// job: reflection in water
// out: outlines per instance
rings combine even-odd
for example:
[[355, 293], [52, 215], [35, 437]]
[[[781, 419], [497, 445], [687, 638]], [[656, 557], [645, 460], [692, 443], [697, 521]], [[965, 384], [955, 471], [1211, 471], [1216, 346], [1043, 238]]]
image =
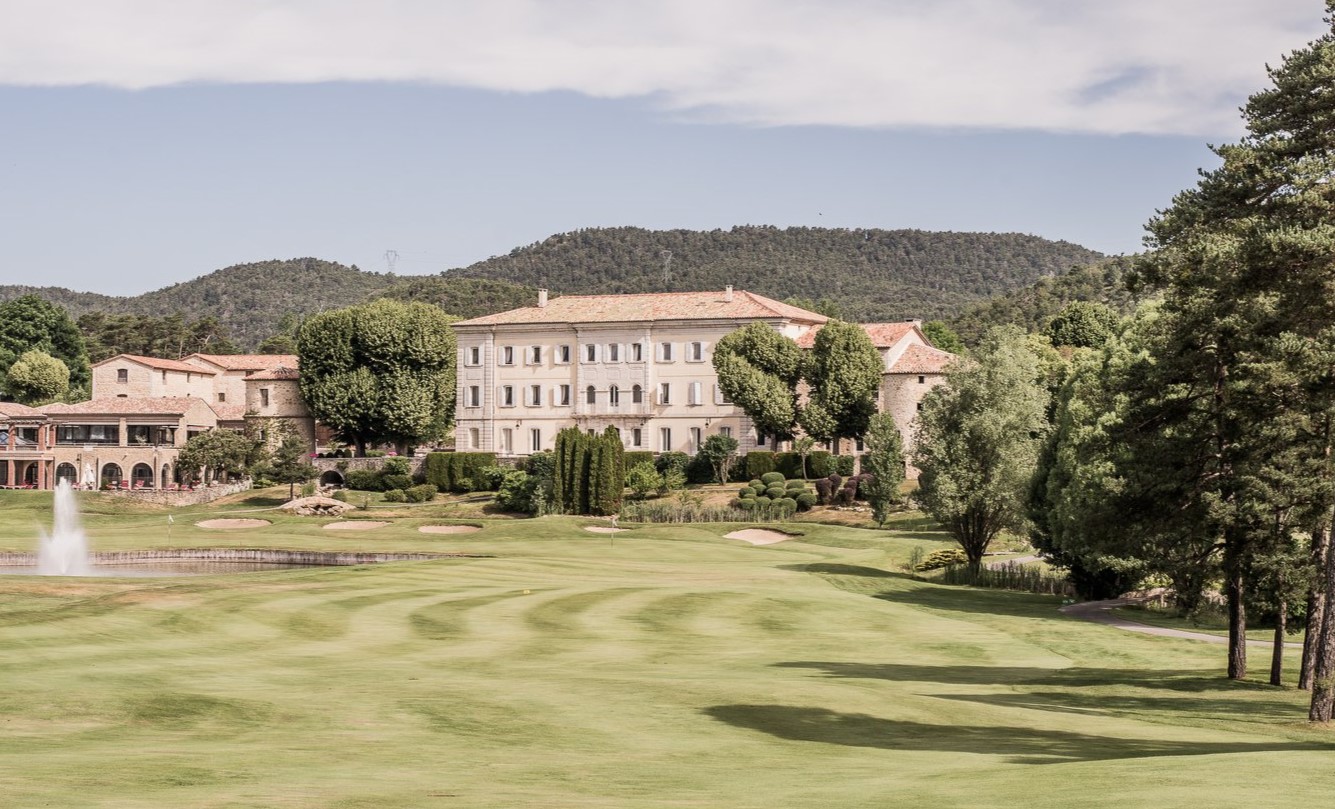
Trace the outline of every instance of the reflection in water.
[[[105, 565], [93, 565], [79, 575], [99, 577], [145, 578], [243, 573], [321, 567], [317, 565], [289, 564], [239, 561], [163, 560], [158, 561]], [[39, 575], [38, 566], [0, 566], [0, 575]]]

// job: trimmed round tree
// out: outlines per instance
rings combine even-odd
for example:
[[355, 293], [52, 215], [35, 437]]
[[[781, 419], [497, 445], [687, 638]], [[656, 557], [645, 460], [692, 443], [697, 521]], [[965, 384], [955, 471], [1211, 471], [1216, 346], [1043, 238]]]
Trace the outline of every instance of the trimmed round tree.
[[8, 370], [5, 388], [18, 402], [29, 405], [39, 405], [55, 401], [66, 395], [70, 387], [70, 370], [64, 362], [41, 350], [30, 350], [22, 354]]
[[428, 304], [379, 300], [371, 303], [318, 314], [307, 319], [298, 330], [297, 345], [300, 361], [302, 394], [313, 415], [356, 446], [358, 456], [364, 456], [369, 443], [392, 443], [405, 456], [416, 444], [442, 436], [453, 422], [456, 351], [450, 316]]

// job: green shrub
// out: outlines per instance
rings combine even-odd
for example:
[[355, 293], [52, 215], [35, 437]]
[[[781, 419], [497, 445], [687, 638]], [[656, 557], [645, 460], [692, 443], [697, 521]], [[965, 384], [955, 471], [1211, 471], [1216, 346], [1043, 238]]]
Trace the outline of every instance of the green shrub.
[[747, 478], [749, 475], [746, 464], [745, 456], [737, 455], [729, 468], [729, 481], [739, 481]]
[[756, 498], [752, 497], [750, 498], [743, 498], [738, 501], [740, 506], [744, 510], [749, 510], [757, 508], [757, 502]]
[[381, 466], [381, 472], [385, 475], [410, 475], [411, 467], [410, 461], [406, 458], [394, 456], [392, 457], [387, 457]]
[[663, 478], [656, 470], [651, 461], [643, 461], [628, 470], [626, 477], [628, 486], [636, 498], [644, 499], [652, 492], [656, 491], [662, 486]]
[[404, 491], [407, 502], [418, 503], [428, 502], [434, 498], [437, 493], [437, 488], [431, 484], [423, 484], [410, 487]]
[[390, 502], [399, 503], [406, 502], [407, 498], [405, 491], [397, 489], [393, 489], [385, 492], [383, 498], [385, 502]]
[[775, 471], [781, 474], [786, 478], [803, 478], [801, 454], [794, 452], [775, 452], [774, 457]]
[[753, 497], [756, 495], [756, 491], [749, 486], [742, 486], [738, 492], [738, 497], [743, 498]]
[[648, 451], [626, 451], [623, 456], [623, 461], [627, 472], [642, 463], [648, 463], [652, 466], [655, 460], [655, 453]]
[[800, 479], [793, 479], [785, 481], [785, 489], [789, 491], [804, 491], [806, 488], [806, 482]]
[[380, 449], [371, 449], [366, 451], [365, 457], [372, 458], [387, 457], [387, 451]]
[[807, 460], [807, 474], [810, 479], [814, 479], [827, 477], [835, 471], [832, 454], [828, 451], [818, 450], [810, 453]]
[[754, 502], [758, 505], [768, 505], [773, 501], [770, 497], [761, 495], [753, 498]]
[[333, 492], [331, 496], [334, 499], [344, 503], [350, 502], [349, 491], [342, 489]]
[[[729, 508], [740, 509], [748, 507], [743, 499], [739, 498], [735, 498], [729, 502]], [[753, 505], [749, 507], [754, 507]]]
[[794, 498], [784, 497], [774, 501], [776, 505], [780, 506], [786, 510], [795, 511], [798, 509], [798, 503]]
[[406, 474], [391, 473], [382, 475], [381, 479], [386, 490], [406, 490], [414, 485], [411, 476]]
[[516, 469], [508, 471], [498, 490], [495, 500], [497, 506], [507, 511], [531, 514], [537, 514], [539, 509], [538, 497], [539, 487], [539, 479], [525, 471]]
[[[475, 484], [472, 478], [463, 477], [454, 479], [454, 491], [460, 493], [470, 493], [476, 490]], [[428, 485], [435, 485], [433, 484], [425, 484]]]
[[795, 500], [799, 511], [806, 511], [817, 505], [817, 498], [815, 494], [810, 492], [803, 492], [796, 497]]
[[785, 479], [781, 473], [775, 472], [769, 472], [760, 475], [760, 479], [767, 487], [776, 484], [783, 484]]
[[928, 571], [956, 565], [967, 564], [968, 560], [963, 550], [958, 548], [939, 549], [927, 555], [917, 568], [920, 571]]
[[772, 499], [777, 499], [785, 496], [786, 489], [781, 485], [769, 485], [764, 492], [764, 494]]
[[493, 465], [480, 468], [473, 482], [479, 486], [480, 490], [491, 491], [498, 491], [510, 468], [498, 465]]
[[687, 481], [693, 484], [707, 484], [715, 482], [716, 476], [714, 468], [706, 457], [698, 454], [691, 457], [685, 469]]
[[766, 485], [758, 478], [749, 481], [748, 486], [759, 491], [763, 491]]
[[756, 451], [746, 453], [746, 476], [750, 478], [759, 478], [763, 475], [775, 471], [773, 453], [768, 451]]
[[844, 477], [848, 477], [854, 475], [856, 459], [853, 455], [842, 455], [835, 458], [835, 472]]
[[358, 469], [349, 471], [345, 477], [345, 484], [347, 488], [363, 491], [384, 491], [384, 486], [382, 476], [378, 470], [368, 470]]
[[[428, 454], [423, 465], [425, 482], [437, 486], [438, 491], [451, 491], [458, 492], [471, 491], [481, 477], [482, 470], [488, 467], [496, 466], [496, 457], [494, 453], [473, 452], [440, 452]], [[470, 480], [470, 487], [466, 490], [460, 487], [460, 481], [465, 479]]]
[[658, 455], [655, 459], [655, 468], [660, 474], [664, 474], [670, 469], [675, 469], [684, 475], [692, 457], [683, 452], [665, 452]]

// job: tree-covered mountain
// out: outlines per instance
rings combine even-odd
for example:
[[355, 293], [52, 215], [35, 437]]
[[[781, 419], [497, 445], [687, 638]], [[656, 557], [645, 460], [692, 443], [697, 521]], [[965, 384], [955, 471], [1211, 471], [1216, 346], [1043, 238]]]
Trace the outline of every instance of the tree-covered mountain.
[[1009, 291], [972, 305], [948, 322], [966, 343], [973, 344], [990, 326], [1012, 324], [1031, 332], [1039, 332], [1070, 303], [1081, 301], [1102, 303], [1120, 315], [1130, 314], [1136, 301], [1126, 287], [1126, 275], [1131, 267], [1132, 258], [1117, 257], [1073, 268], [1055, 277], [1043, 278], [1025, 287]]
[[491, 278], [547, 289], [560, 294], [584, 294], [718, 289], [728, 284], [779, 299], [798, 297], [835, 302], [845, 318], [862, 320], [929, 319], [956, 315], [969, 304], [1103, 258], [1100, 254], [1070, 243], [1021, 234], [933, 232], [910, 230], [791, 228], [744, 226], [712, 231], [670, 230], [656, 231], [630, 227], [585, 229], [559, 235], [449, 273], [453, 277]]
[[467, 318], [528, 304], [536, 298], [534, 287], [547, 287], [554, 295], [719, 289], [728, 284], [779, 299], [793, 297], [829, 301], [845, 318], [862, 320], [931, 319], [957, 315], [970, 305], [1103, 257], [1078, 245], [1019, 234], [957, 233], [746, 226], [714, 231], [655, 231], [632, 227], [588, 229], [562, 234], [465, 267], [430, 276], [403, 276], [365, 272], [353, 266], [312, 258], [265, 261], [232, 266], [140, 296], [117, 297], [52, 288], [0, 285], [0, 301], [34, 293], [67, 309], [74, 318], [95, 312], [109, 315], [179, 315], [187, 322], [213, 317], [239, 349], [249, 350], [291, 326], [292, 319], [385, 297], [433, 302], [457, 317]]

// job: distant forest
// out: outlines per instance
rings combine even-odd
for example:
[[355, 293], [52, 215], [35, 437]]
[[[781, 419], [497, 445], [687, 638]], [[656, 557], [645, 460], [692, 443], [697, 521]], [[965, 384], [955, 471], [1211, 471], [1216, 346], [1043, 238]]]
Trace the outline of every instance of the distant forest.
[[[66, 308], [74, 318], [93, 314], [113, 323], [117, 315], [178, 316], [186, 323], [215, 322], [214, 345], [230, 343], [240, 350], [254, 350], [264, 341], [289, 332], [301, 317], [382, 297], [435, 303], [460, 319], [530, 304], [541, 286], [556, 295], [720, 289], [728, 284], [779, 299], [794, 298], [827, 302], [845, 318], [859, 320], [929, 319], [989, 316], [973, 305], [1012, 291], [1022, 295], [1041, 279], [1063, 276], [1073, 267], [1098, 262], [1104, 257], [1077, 245], [1020, 234], [965, 233], [746, 226], [714, 231], [654, 231], [638, 228], [586, 229], [558, 235], [469, 266], [430, 276], [400, 276], [362, 271], [355, 267], [313, 258], [265, 261], [234, 266], [139, 296], [116, 297], [49, 287], [0, 286], [0, 301], [32, 293]], [[121, 341], [108, 339], [104, 351]]]

